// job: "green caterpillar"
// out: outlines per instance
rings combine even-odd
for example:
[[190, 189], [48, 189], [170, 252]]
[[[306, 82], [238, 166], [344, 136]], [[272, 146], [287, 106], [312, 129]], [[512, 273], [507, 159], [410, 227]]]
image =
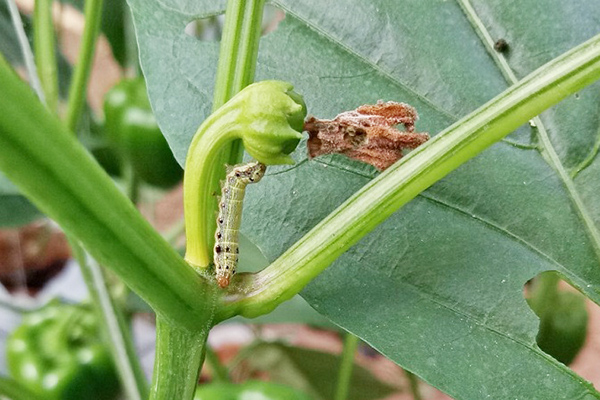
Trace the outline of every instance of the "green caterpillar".
[[236, 273], [239, 251], [238, 239], [242, 213], [243, 200], [247, 184], [260, 181], [266, 170], [266, 166], [258, 162], [251, 163], [234, 166], [228, 173], [225, 180], [222, 184], [222, 194], [219, 203], [219, 210], [217, 220], [217, 227], [215, 235], [214, 260], [217, 284], [223, 289], [228, 286], [232, 276]]

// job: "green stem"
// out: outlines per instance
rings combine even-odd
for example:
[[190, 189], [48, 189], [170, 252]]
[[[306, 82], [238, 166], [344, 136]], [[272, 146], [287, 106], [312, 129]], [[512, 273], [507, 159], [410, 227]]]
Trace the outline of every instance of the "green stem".
[[250, 85], [207, 118], [197, 131], [188, 150], [184, 178], [184, 208], [187, 240], [186, 259], [193, 267], [200, 269], [206, 268], [211, 264], [216, 224], [215, 215], [217, 199], [216, 194], [220, 192], [219, 176], [225, 172], [225, 166], [217, 161], [222, 151], [234, 140], [243, 138], [246, 149], [256, 160], [266, 165], [283, 164], [293, 162], [289, 154], [297, 145], [301, 138], [301, 123], [305, 115], [305, 108], [299, 96], [293, 92], [291, 84], [279, 81], [264, 81]]
[[404, 371], [409, 382], [411, 394], [412, 394], [413, 400], [421, 400], [422, 398], [419, 388], [419, 379], [417, 376], [410, 372], [406, 370], [404, 370]]
[[203, 360], [209, 329], [209, 325], [199, 330], [191, 330], [173, 325], [157, 316], [157, 336], [156, 355], [150, 400], [170, 400], [177, 399], [185, 400], [192, 399], [196, 388], [199, 370]]
[[102, 12], [103, 0], [86, 0], [84, 9], [85, 25], [79, 55], [75, 68], [69, 91], [67, 110], [65, 120], [68, 130], [75, 134], [86, 98], [87, 88], [95, 51], [96, 43], [100, 28]]
[[36, 0], [34, 10], [33, 24], [34, 28], [34, 42], [35, 60], [45, 97], [45, 101], [49, 110], [53, 112], [57, 112], [58, 98], [58, 83], [57, 64], [55, 48], [55, 38], [52, 14], [52, 0]]
[[[260, 37], [260, 26], [264, 4], [264, 0], [229, 0], [227, 7], [218, 63], [216, 81], [213, 98], [213, 111], [217, 110], [243, 88], [253, 82]], [[201, 190], [208, 194], [202, 197], [203, 206], [202, 210], [210, 210], [208, 215], [202, 215], [201, 218], [208, 218], [200, 234], [205, 240], [191, 250], [200, 254], [197, 261], [191, 261], [204, 267], [209, 264], [211, 259], [211, 250], [214, 242], [213, 235], [216, 227], [213, 216], [217, 209], [217, 198], [212, 194], [220, 192], [220, 181], [225, 177], [225, 164], [235, 165], [241, 161], [243, 153], [243, 148], [240, 140], [231, 140], [222, 145], [209, 159], [196, 161], [210, 163], [204, 171], [208, 174]], [[186, 209], [186, 219], [190, 220], [187, 215]]]
[[[6, 0], [11, 18], [19, 43], [30, 83], [31, 86], [36, 93], [41, 102], [45, 102], [44, 92], [42, 88], [35, 64], [33, 53], [30, 46], [29, 41], [25, 32], [23, 22], [15, 1], [16, 0]], [[2, 58], [2, 62], [7, 63]]]
[[544, 110], [600, 78], [600, 34], [538, 69], [518, 83], [475, 111], [454, 124], [371, 181], [316, 226], [268, 267], [257, 274], [246, 277], [246, 285], [236, 293], [227, 293], [216, 318], [220, 321], [237, 314], [254, 317], [268, 312], [297, 293], [309, 282], [326, 268], [339, 256], [398, 209], [434, 183]]
[[260, 30], [264, 4], [264, 0], [229, 0], [227, 6], [224, 26], [217, 69], [216, 83], [213, 98], [213, 111], [215, 111], [246, 86], [253, 82], [260, 37]]
[[165, 318], [185, 324], [191, 329], [206, 326], [206, 321], [211, 319], [214, 306], [214, 287], [190, 268], [184, 261], [143, 218], [131, 203], [115, 186], [111, 179], [67, 130], [35, 97], [27, 85], [21, 81], [5, 62], [0, 62], [0, 85], [2, 91], [0, 105], [0, 169], [40, 210], [60, 224], [67, 233], [77, 238], [97, 261], [114, 271], [133, 290]]
[[127, 162], [126, 169], [126, 184], [127, 196], [133, 204], [137, 205], [139, 201], [140, 197], [140, 180], [135, 171], [131, 163]]
[[210, 346], [206, 346], [206, 363], [210, 366], [212, 373], [214, 381], [219, 382], [230, 382], [228, 370], [221, 362], [218, 356]]
[[41, 396], [39, 396], [31, 391], [26, 387], [13, 379], [5, 377], [0, 376], [0, 398], [6, 397], [12, 400], [42, 400]]
[[121, 311], [115, 304], [110, 295], [100, 266], [88, 258], [82, 248], [76, 241], [71, 239], [69, 241], [75, 257], [79, 264], [93, 304], [96, 310], [101, 328], [108, 339], [107, 343], [110, 349], [123, 386], [128, 399], [135, 400], [140, 400], [148, 398], [148, 386], [137, 356], [129, 328]]
[[359, 342], [359, 338], [351, 333], [347, 333], [344, 342], [344, 346], [342, 352], [337, 384], [334, 399], [337, 400], [346, 400], [349, 394], [351, 378], [354, 365], [354, 359], [356, 350]]

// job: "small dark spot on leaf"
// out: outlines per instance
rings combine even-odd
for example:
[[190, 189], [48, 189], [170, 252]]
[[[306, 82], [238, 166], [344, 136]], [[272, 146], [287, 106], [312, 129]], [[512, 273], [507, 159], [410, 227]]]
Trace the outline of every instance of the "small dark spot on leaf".
[[494, 44], [494, 48], [497, 52], [501, 53], [505, 53], [509, 50], [509, 46], [506, 40], [502, 38], [500, 39], [498, 39]]

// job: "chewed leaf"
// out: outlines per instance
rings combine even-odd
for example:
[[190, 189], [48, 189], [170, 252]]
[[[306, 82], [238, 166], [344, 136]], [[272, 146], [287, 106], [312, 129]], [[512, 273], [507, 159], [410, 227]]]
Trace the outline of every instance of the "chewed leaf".
[[[524, 127], [448, 176], [394, 215], [334, 263], [302, 293], [312, 306], [337, 324], [363, 338], [388, 357], [458, 399], [495, 399], [600, 398], [597, 392], [580, 377], [542, 352], [535, 344], [538, 321], [523, 299], [522, 288], [526, 281], [544, 270], [555, 270], [596, 303], [600, 303], [599, 221], [600, 159], [598, 152], [600, 89], [598, 82], [543, 114], [541, 127]], [[600, 32], [600, 8], [595, 0], [583, 0], [576, 4], [562, 1], [488, 2], [480, 0], [466, 1], [451, 2], [442, 0], [414, 2], [396, 0], [327, 2], [315, 0], [278, 0], [273, 3], [288, 12], [284, 21], [261, 41], [256, 79], [286, 79], [304, 96], [310, 114], [325, 118], [383, 99], [411, 104], [421, 115], [414, 129], [435, 134], [509, 87], [499, 56], [519, 78]], [[131, 0], [140, 40], [142, 60], [158, 120], [181, 161], [194, 132], [208, 111], [216, 48], [180, 35], [191, 15], [203, 13], [198, 2], [175, 11], [156, 1]], [[376, 175], [372, 168], [335, 154], [307, 160], [305, 145], [292, 154], [298, 164], [292, 167], [273, 167], [260, 184], [248, 187], [242, 230], [272, 260], [317, 224], [321, 219]], [[501, 38], [509, 45], [499, 52], [493, 45]]]

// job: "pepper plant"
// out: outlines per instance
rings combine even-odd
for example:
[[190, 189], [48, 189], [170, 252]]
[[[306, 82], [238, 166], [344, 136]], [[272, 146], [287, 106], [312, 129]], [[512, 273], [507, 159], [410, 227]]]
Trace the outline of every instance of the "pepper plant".
[[[287, 15], [276, 31], [259, 41], [263, 1], [247, 0], [181, 2], [130, 0], [143, 69], [156, 118], [178, 161], [186, 166], [186, 227], [189, 243], [186, 262], [153, 230], [72, 135], [85, 86], [85, 72], [75, 74], [66, 128], [3, 61], [0, 65], [0, 169], [37, 206], [56, 221], [99, 262], [113, 271], [154, 309], [157, 316], [157, 350], [151, 399], [192, 399], [208, 333], [214, 325], [237, 315], [254, 317], [266, 314], [299, 292], [318, 311], [421, 378], [457, 398], [599, 398], [600, 394], [587, 382], [538, 348], [535, 342], [537, 321], [522, 295], [523, 284], [542, 271], [554, 270], [593, 301], [600, 304], [600, 242], [598, 202], [598, 116], [600, 65], [600, 11], [593, 0], [572, 5], [553, 0], [543, 5], [532, 0], [509, 5], [486, 1], [373, 2], [273, 1]], [[216, 286], [210, 268], [216, 200], [213, 196], [228, 164], [240, 163], [244, 143], [250, 155], [270, 165], [288, 161], [301, 107], [290, 86], [303, 95], [309, 112], [327, 117], [379, 99], [410, 102], [421, 114], [420, 131], [428, 131], [435, 137], [380, 174], [370, 168], [335, 156], [307, 161], [303, 142], [290, 156], [295, 166], [270, 167], [265, 178], [247, 191], [242, 232], [260, 248], [272, 264], [258, 273], [237, 276], [225, 291]], [[221, 44], [202, 42], [183, 34], [188, 22], [224, 12], [225, 23]], [[243, 89], [255, 80], [290, 81], [274, 91], [259, 91], [249, 102]], [[260, 159], [273, 148], [276, 155]]]

